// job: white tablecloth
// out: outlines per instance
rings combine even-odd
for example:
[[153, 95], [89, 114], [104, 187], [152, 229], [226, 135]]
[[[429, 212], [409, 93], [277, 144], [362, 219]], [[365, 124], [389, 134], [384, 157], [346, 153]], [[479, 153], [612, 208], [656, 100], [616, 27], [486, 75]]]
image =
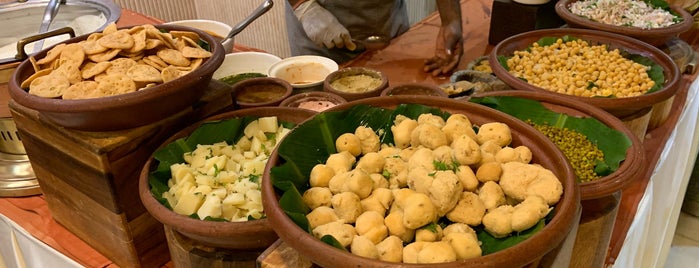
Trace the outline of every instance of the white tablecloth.
[[677, 224], [683, 200], [697, 155], [697, 146], [699, 137], [696, 133], [699, 108], [699, 103], [697, 91], [699, 91], [699, 78], [692, 83], [689, 89], [685, 106], [676, 125], [663, 150], [643, 196], [638, 205], [636, 215], [630, 226], [626, 238], [614, 265], [619, 268], [632, 267], [663, 267], [667, 259]]
[[0, 267], [7, 268], [61, 268], [84, 267], [76, 262], [60, 253], [34, 237], [21, 227], [5, 216], [0, 213]]

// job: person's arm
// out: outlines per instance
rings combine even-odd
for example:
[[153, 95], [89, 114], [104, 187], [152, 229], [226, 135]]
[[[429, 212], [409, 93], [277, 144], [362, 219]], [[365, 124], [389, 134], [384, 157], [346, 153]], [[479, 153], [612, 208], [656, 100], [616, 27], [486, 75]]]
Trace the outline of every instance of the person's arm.
[[288, 0], [293, 9], [294, 13], [298, 19], [307, 35], [311, 40], [319, 46], [329, 48], [346, 48], [349, 50], [356, 50], [356, 45], [352, 40], [349, 32], [335, 17], [332, 13], [327, 10], [314, 0]]
[[436, 44], [435, 55], [431, 58], [426, 60], [424, 68], [425, 72], [430, 72], [434, 75], [446, 74], [453, 70], [458, 64], [463, 52], [463, 45], [462, 22], [460, 0], [436, 0], [438, 12], [440, 13], [441, 25]]

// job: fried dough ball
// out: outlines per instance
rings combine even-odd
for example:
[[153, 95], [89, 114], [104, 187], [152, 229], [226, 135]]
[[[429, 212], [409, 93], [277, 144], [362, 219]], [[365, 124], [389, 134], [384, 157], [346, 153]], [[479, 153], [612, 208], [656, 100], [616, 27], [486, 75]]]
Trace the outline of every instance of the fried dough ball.
[[361, 153], [365, 155], [371, 152], [378, 152], [380, 148], [380, 141], [378, 136], [371, 128], [363, 126], [358, 126], [355, 130], [354, 134], [359, 138], [361, 145]]
[[353, 254], [364, 257], [372, 259], [379, 259], [379, 252], [375, 244], [371, 240], [364, 236], [360, 235], [355, 235], [352, 241], [350, 246], [350, 250]]
[[333, 194], [328, 187], [312, 187], [303, 193], [302, 199], [307, 206], [312, 210], [316, 208], [321, 206], [325, 206], [330, 207], [331, 205], [331, 198]]
[[362, 153], [361, 141], [355, 134], [351, 133], [344, 133], [337, 138], [335, 144], [337, 152], [341, 152], [346, 151], [356, 157]]
[[315, 229], [315, 227], [340, 220], [335, 211], [330, 207], [322, 206], [314, 209], [305, 216], [309, 222], [311, 229]]
[[313, 236], [319, 239], [326, 235], [330, 235], [334, 237], [343, 247], [349, 246], [356, 235], [355, 228], [350, 224], [348, 224], [341, 220], [328, 223], [318, 226], [312, 230]]
[[418, 125], [417, 121], [401, 115], [396, 117], [395, 122], [391, 129], [394, 139], [395, 147], [403, 149], [409, 147], [411, 143], [411, 135], [413, 131]]
[[477, 133], [476, 137], [479, 144], [483, 144], [486, 140], [494, 140], [501, 148], [510, 144], [512, 140], [511, 131], [508, 125], [500, 122], [489, 122], [481, 125]]
[[476, 226], [481, 224], [482, 219], [486, 212], [486, 208], [481, 199], [476, 194], [472, 192], [466, 191], [462, 192], [459, 200], [454, 208], [446, 214], [447, 219], [453, 222], [466, 224], [472, 226]]
[[337, 215], [343, 222], [348, 223], [354, 223], [358, 216], [362, 214], [362, 207], [360, 202], [360, 198], [355, 194], [351, 192], [344, 192], [337, 194], [333, 195], [331, 199], [332, 207]]
[[388, 237], [376, 245], [377, 250], [379, 255], [378, 259], [383, 261], [399, 263], [402, 262], [403, 242], [399, 237], [395, 236], [388, 236]]
[[357, 233], [362, 236], [368, 238], [374, 245], [380, 242], [388, 236], [388, 229], [384, 223], [384, 216], [376, 211], [365, 211], [356, 219], [355, 228]]
[[335, 175], [335, 171], [330, 167], [324, 164], [316, 164], [312, 169], [310, 173], [309, 179], [309, 183], [311, 187], [328, 187], [329, 182], [331, 178]]

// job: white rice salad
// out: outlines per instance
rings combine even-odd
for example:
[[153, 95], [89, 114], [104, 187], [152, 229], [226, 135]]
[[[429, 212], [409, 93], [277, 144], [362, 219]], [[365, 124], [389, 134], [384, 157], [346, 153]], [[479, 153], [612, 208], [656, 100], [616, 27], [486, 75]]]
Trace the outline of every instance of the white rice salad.
[[582, 16], [601, 23], [609, 24], [619, 26], [628, 26], [646, 29], [659, 28], [668, 26], [677, 23], [678, 17], [661, 8], [654, 8], [643, 1], [635, 0], [581, 0], [571, 4], [570, 8], [571, 12], [577, 15]]

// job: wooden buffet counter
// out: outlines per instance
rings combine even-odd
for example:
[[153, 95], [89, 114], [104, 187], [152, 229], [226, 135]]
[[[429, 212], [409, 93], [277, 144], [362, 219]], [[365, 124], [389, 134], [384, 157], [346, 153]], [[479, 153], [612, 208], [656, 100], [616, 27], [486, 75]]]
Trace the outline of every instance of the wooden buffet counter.
[[[364, 66], [382, 70], [388, 77], [391, 84], [398, 84], [412, 82], [420, 82], [438, 84], [448, 82], [449, 76], [434, 77], [422, 71], [423, 60], [433, 56], [435, 40], [439, 30], [439, 15], [434, 13], [412, 27], [407, 33], [394, 39], [389, 46], [379, 51], [367, 52], [345, 66]], [[117, 267], [114, 263], [59, 224], [52, 217], [43, 195], [29, 197], [9, 198], [0, 198], [0, 213], [15, 222], [33, 236], [67, 257], [86, 267]], [[613, 264], [623, 246], [628, 231], [636, 215], [637, 209], [665, 146], [683, 112], [690, 87], [697, 75], [693, 74], [683, 76], [680, 90], [674, 99], [673, 106], [668, 119], [664, 123], [647, 134], [644, 141], [648, 169], [643, 177], [623, 191], [621, 204], [612, 236], [607, 259], [609, 264]], [[493, 47], [488, 42], [492, 0], [461, 0], [464, 31], [464, 54], [457, 69], [464, 69], [469, 62], [490, 52]], [[122, 10], [122, 15], [117, 24], [121, 27], [147, 23], [156, 24], [162, 21], [128, 10]], [[699, 35], [693, 30], [680, 37], [691, 45], [696, 51], [699, 47]], [[163, 267], [171, 267], [173, 263], [166, 263]], [[693, 165], [692, 160], [685, 165]], [[247, 50], [244, 46], [238, 50]], [[674, 194], [684, 195], [683, 192]], [[668, 217], [675, 220], [678, 218]]]

